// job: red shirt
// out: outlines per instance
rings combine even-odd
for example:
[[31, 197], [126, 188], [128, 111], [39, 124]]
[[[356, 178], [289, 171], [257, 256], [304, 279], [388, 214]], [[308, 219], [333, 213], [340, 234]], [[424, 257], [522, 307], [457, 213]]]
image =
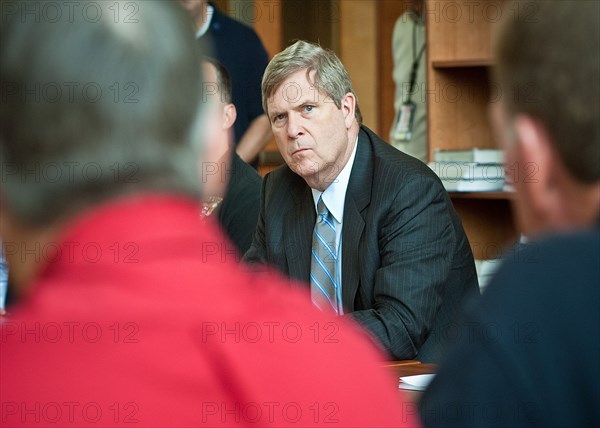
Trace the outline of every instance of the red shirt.
[[252, 274], [236, 263], [235, 248], [210, 224], [201, 224], [198, 205], [191, 200], [170, 196], [144, 196], [113, 201], [83, 214], [73, 221], [56, 242], [42, 247], [43, 268], [31, 287], [31, 293], [1, 321], [0, 338], [0, 393], [2, 426], [136, 426], [140, 427], [241, 425], [254, 426], [414, 426], [415, 405], [404, 400], [397, 388], [397, 381], [379, 367], [382, 357], [359, 328], [347, 320], [322, 314], [313, 308], [304, 289], [286, 286], [284, 280], [273, 274]]

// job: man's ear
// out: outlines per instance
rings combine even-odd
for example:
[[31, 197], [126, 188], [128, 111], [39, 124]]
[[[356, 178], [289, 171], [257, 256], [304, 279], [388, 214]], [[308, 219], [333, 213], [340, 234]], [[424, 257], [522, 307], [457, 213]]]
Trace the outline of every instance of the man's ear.
[[347, 130], [351, 127], [354, 122], [355, 118], [356, 102], [356, 96], [350, 92], [345, 94], [341, 101], [341, 109], [344, 116], [345, 123]]
[[237, 117], [237, 112], [236, 108], [234, 104], [229, 103], [225, 105], [223, 112], [223, 124], [222, 122], [223, 129], [227, 129], [232, 127]]
[[533, 207], [539, 213], [547, 215], [559, 204], [556, 186], [558, 169], [557, 156], [548, 133], [540, 122], [526, 115], [520, 115], [515, 118], [514, 123], [516, 135], [516, 141], [520, 164], [518, 166], [519, 176], [515, 178], [521, 181], [520, 187], [525, 189]]

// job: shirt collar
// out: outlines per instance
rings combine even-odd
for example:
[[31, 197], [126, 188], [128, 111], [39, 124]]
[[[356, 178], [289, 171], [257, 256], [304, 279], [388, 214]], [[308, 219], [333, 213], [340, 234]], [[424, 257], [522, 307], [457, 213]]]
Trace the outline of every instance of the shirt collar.
[[214, 7], [208, 3], [207, 8], [206, 18], [203, 24], [198, 30], [196, 34], [196, 38], [199, 38], [203, 36], [208, 30], [210, 26], [214, 13]]
[[322, 197], [325, 204], [337, 223], [341, 224], [343, 220], [344, 206], [346, 193], [351, 173], [352, 168], [356, 154], [358, 143], [358, 135], [355, 141], [354, 148], [349, 159], [346, 164], [338, 175], [328, 187], [327, 187], [324, 192], [311, 188], [316, 211], [319, 198]]

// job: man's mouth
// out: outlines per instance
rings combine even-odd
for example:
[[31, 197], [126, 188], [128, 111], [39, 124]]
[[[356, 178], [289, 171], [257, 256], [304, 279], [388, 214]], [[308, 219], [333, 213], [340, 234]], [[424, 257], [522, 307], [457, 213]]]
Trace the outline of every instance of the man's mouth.
[[301, 148], [296, 150], [292, 153], [292, 157], [293, 156], [302, 152], [305, 151], [310, 150], [307, 148]]

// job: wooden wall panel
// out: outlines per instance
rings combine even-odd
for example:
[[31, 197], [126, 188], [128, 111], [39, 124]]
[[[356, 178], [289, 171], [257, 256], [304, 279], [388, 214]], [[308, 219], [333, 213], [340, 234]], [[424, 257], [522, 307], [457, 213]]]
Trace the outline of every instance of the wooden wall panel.
[[377, 67], [378, 52], [377, 47], [377, 2], [360, 0], [343, 0], [339, 2], [340, 8], [340, 48], [341, 60], [348, 71], [352, 80], [354, 89], [358, 97], [365, 125], [377, 130], [378, 124]]
[[489, 61], [491, 57], [492, 27], [502, 16], [502, 4], [501, 0], [463, 1], [428, 0], [427, 5], [427, 22], [435, 27], [434, 31], [428, 31], [428, 55], [430, 61], [452, 61], [457, 59], [480, 62]]
[[226, 12], [228, 9], [228, 0], [212, 0], [212, 2], [216, 5], [219, 10]]
[[276, 2], [265, 0], [254, 0], [255, 7], [259, 14], [254, 24], [254, 28], [261, 39], [268, 53], [270, 58], [283, 49], [282, 40], [283, 23], [282, 20], [282, 6], [281, 1]]

